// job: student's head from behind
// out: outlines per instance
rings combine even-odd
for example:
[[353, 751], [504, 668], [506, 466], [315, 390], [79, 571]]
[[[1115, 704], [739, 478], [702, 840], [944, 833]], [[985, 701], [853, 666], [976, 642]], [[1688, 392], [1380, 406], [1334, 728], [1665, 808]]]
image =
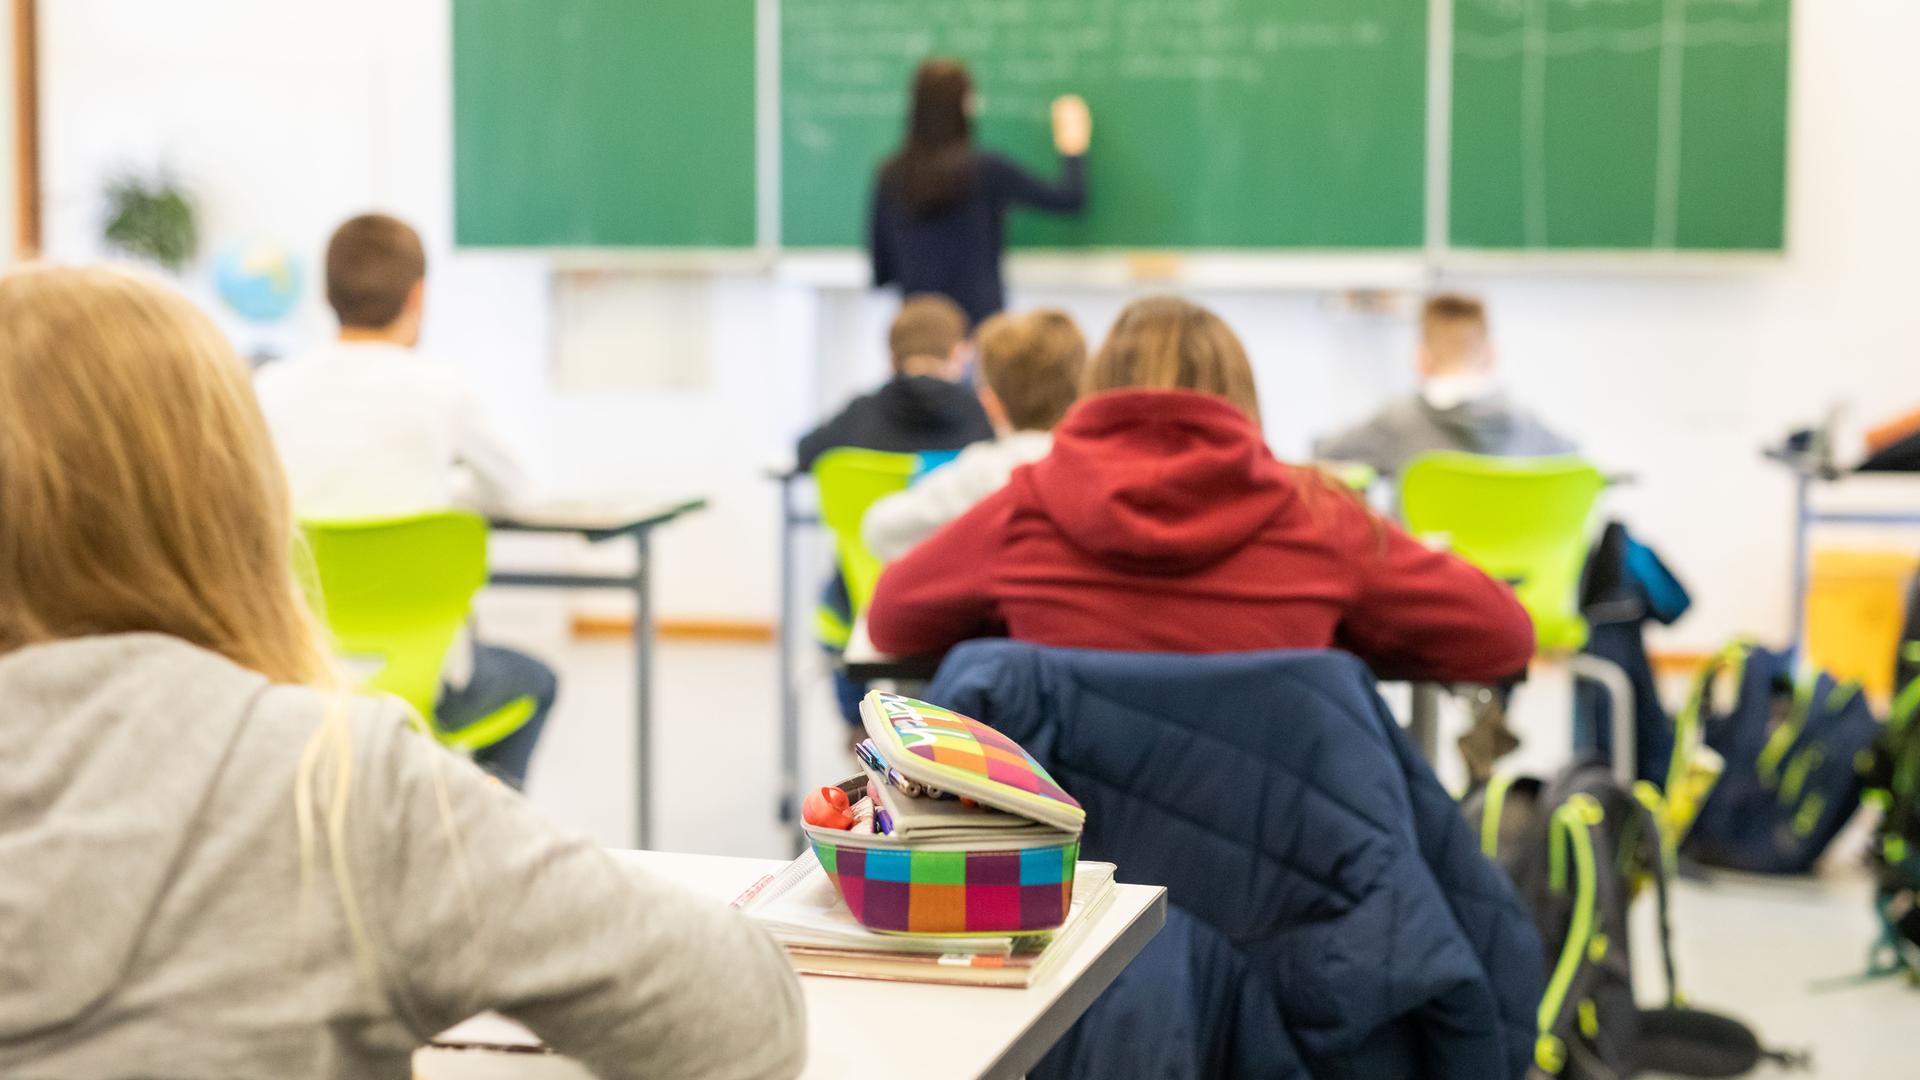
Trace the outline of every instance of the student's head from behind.
[[1087, 356], [1086, 340], [1072, 318], [1060, 310], [1044, 309], [1018, 315], [998, 314], [982, 324], [976, 337], [981, 383], [979, 391], [984, 409], [998, 431], [1052, 431], [1079, 395]]
[[343, 223], [333, 234], [326, 252], [326, 296], [340, 323], [342, 337], [381, 340], [408, 347], [417, 344], [424, 307], [425, 252], [418, 233], [405, 223], [385, 214], [362, 214]]
[[181, 638], [283, 682], [327, 682], [331, 666], [323, 638], [299, 594], [292, 569], [292, 518], [286, 484], [242, 362], [219, 330], [187, 300], [162, 283], [118, 269], [31, 266], [0, 276], [0, 566], [0, 652], [63, 639], [111, 633], [152, 632]]
[[1177, 297], [1161, 296], [1137, 300], [1123, 311], [1088, 370], [1085, 388], [1089, 394], [1126, 388], [1191, 390], [1225, 399], [1259, 425], [1260, 411], [1252, 368], [1242, 342], [1218, 316], [1201, 306]]
[[1487, 374], [1492, 371], [1494, 359], [1485, 305], [1479, 299], [1459, 294], [1440, 294], [1430, 298], [1424, 306], [1421, 323], [1422, 337], [1419, 356], [1419, 372], [1422, 378]]
[[956, 382], [964, 373], [967, 357], [968, 318], [963, 310], [949, 298], [934, 294], [917, 294], [906, 299], [890, 327], [889, 344], [893, 371], [899, 375], [929, 376]]

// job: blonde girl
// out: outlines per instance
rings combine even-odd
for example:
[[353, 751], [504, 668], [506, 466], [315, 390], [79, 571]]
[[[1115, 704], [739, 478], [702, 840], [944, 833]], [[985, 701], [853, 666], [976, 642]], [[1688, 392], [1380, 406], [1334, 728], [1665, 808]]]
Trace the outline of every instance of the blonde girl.
[[406, 1076], [409, 1051], [438, 1030], [486, 1008], [512, 1015], [603, 1076], [791, 1077], [801, 1067], [803, 1030], [797, 986], [776, 946], [737, 915], [674, 890], [557, 831], [517, 796], [415, 732], [401, 706], [336, 689], [329, 653], [292, 577], [294, 541], [286, 488], [239, 359], [210, 322], [170, 288], [120, 270], [34, 267], [0, 277], [0, 1076], [83, 1077], [130, 1075], [323, 1077]]

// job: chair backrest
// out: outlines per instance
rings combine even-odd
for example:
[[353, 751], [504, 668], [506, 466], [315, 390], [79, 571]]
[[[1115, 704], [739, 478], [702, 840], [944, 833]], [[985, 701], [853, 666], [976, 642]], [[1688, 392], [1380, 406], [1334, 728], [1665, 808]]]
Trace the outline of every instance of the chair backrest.
[[350, 659], [375, 661], [379, 666], [364, 680], [367, 686], [402, 697], [431, 723], [447, 654], [469, 614], [473, 597], [486, 580], [487, 525], [481, 517], [464, 511], [443, 511], [397, 518], [301, 522], [311, 554], [311, 565], [302, 567], [301, 579], [332, 635], [336, 650]]
[[821, 520], [833, 535], [839, 565], [847, 587], [853, 615], [858, 616], [870, 600], [884, 565], [866, 546], [861, 536], [861, 523], [868, 509], [882, 497], [906, 489], [923, 466], [916, 454], [883, 452], [854, 448], [837, 448], [823, 453], [811, 468], [818, 489]]
[[1438, 453], [1421, 456], [1409, 465], [1400, 479], [1399, 505], [1408, 530], [1420, 538], [1444, 538], [1448, 548], [1494, 577], [1514, 583], [1518, 597], [1534, 621], [1539, 648], [1551, 651], [1577, 650], [1586, 640], [1587, 626], [1578, 609], [1579, 580], [1590, 545], [1590, 519], [1606, 480], [1592, 464], [1578, 458], [1496, 458], [1457, 453]]

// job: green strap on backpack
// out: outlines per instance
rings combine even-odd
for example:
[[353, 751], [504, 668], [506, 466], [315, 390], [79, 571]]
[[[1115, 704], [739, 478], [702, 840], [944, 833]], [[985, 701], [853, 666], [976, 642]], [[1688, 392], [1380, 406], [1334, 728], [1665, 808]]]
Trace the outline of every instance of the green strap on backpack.
[[[1536, 1072], [1569, 1080], [1610, 1080], [1652, 1069], [1674, 1075], [1738, 1076], [1765, 1058], [1790, 1062], [1792, 1056], [1764, 1051], [1749, 1029], [1736, 1021], [1687, 1007], [1677, 979], [1672, 946], [1669, 885], [1676, 863], [1677, 840], [1666, 825], [1671, 813], [1659, 789], [1647, 782], [1623, 790], [1602, 763], [1582, 762], [1547, 784], [1536, 779], [1497, 776], [1465, 799], [1462, 808], [1479, 831], [1482, 851], [1506, 871], [1533, 914], [1549, 954], [1548, 986], [1537, 1011]], [[1651, 883], [1658, 907], [1659, 946], [1668, 995], [1662, 1007], [1642, 1010], [1633, 999], [1628, 911]]]

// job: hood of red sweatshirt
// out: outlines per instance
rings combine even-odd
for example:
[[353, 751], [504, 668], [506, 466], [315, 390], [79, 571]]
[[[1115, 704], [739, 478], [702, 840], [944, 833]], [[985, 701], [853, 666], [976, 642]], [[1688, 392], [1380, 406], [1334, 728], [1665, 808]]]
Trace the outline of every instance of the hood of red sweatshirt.
[[1029, 468], [1027, 480], [1045, 514], [1073, 545], [1104, 564], [1128, 572], [1174, 574], [1195, 572], [1221, 560], [1247, 544], [1297, 496], [1284, 468], [1272, 457], [1256, 424], [1224, 399], [1188, 391], [1126, 390], [1101, 393], [1078, 403], [1056, 429], [1051, 455]]

